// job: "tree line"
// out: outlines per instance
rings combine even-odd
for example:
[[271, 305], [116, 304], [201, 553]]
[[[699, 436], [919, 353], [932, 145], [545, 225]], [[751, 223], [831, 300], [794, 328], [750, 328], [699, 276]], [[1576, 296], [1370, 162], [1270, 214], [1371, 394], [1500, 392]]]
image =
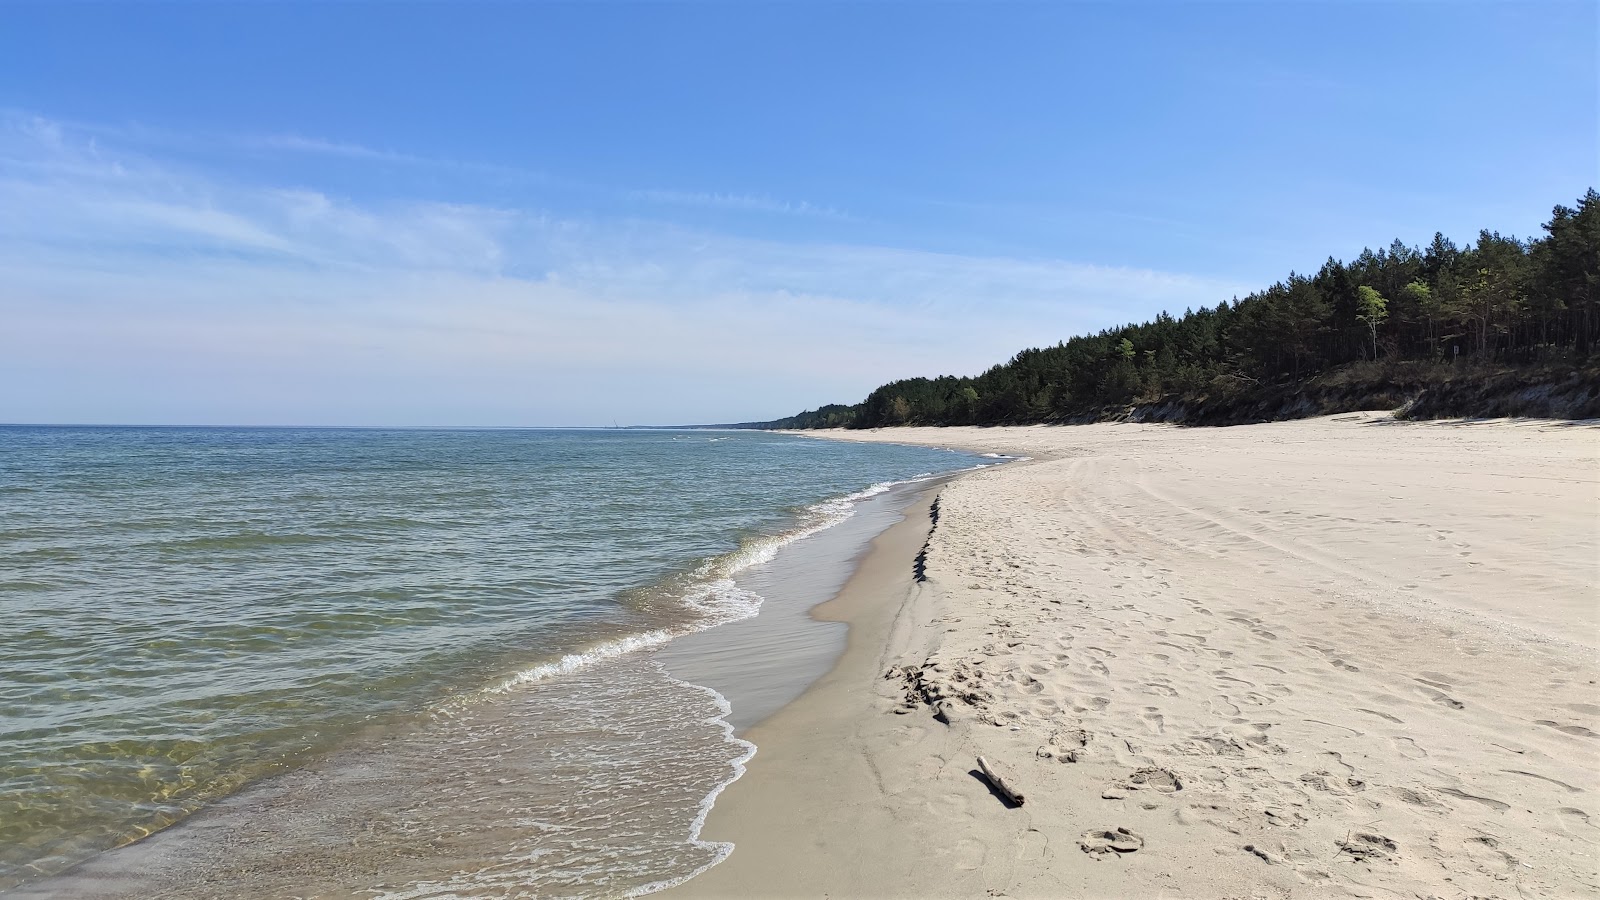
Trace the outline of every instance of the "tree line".
[[1574, 207], [1556, 205], [1541, 237], [1525, 240], [1484, 229], [1473, 243], [1460, 247], [1440, 233], [1421, 249], [1396, 240], [1386, 248], [1365, 251], [1348, 263], [1329, 258], [1314, 275], [1292, 273], [1285, 279], [1241, 299], [1072, 338], [1051, 346], [1029, 349], [975, 377], [910, 378], [882, 385], [859, 404], [826, 406], [764, 425], [783, 428], [868, 427], [899, 425], [1017, 424], [1058, 421], [1170, 398], [1196, 398], [1269, 385], [1290, 385], [1342, 366], [1404, 361], [1459, 366], [1489, 363], [1514, 366], [1591, 360], [1600, 341], [1600, 195], [1591, 187]]

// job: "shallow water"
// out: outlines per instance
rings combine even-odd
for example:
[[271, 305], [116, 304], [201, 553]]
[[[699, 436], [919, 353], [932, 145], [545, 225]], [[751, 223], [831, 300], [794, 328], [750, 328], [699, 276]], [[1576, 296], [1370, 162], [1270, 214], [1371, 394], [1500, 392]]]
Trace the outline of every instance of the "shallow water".
[[795, 699], [832, 666], [843, 651], [848, 627], [842, 622], [820, 621], [812, 617], [812, 608], [838, 595], [873, 538], [904, 517], [904, 510], [917, 496], [945, 479], [931, 478], [898, 484], [884, 492], [857, 502], [852, 517], [806, 539], [785, 546], [770, 563], [746, 569], [734, 579], [737, 586], [763, 597], [759, 615], [682, 636], [652, 654], [676, 678], [715, 690], [730, 702], [733, 711], [725, 718], [740, 734]]
[[[724, 850], [690, 841], [696, 814], [749, 750], [729, 736], [718, 695], [670, 678], [653, 659], [623, 652], [751, 613], [761, 598], [731, 578], [788, 541], [845, 519], [855, 505], [844, 497], [873, 485], [972, 463], [946, 451], [814, 441], [760, 433], [374, 430], [1, 428], [0, 441], [0, 859], [0, 887], [60, 869], [222, 801], [190, 831], [210, 838], [150, 845], [214, 873], [301, 853], [300, 884], [325, 895], [380, 886], [396, 895], [618, 895], [693, 872]], [[549, 791], [572, 799], [552, 818]], [[289, 772], [253, 792], [238, 789]]]

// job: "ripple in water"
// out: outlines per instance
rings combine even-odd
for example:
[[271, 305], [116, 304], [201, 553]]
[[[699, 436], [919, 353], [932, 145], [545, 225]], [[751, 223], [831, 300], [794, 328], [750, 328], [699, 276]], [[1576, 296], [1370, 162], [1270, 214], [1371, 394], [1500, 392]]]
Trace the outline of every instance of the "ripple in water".
[[646, 656], [615, 657], [552, 680], [518, 686], [403, 731], [367, 733], [336, 754], [217, 804], [151, 841], [102, 858], [65, 877], [23, 887], [16, 896], [213, 898], [219, 896], [381, 897], [396, 900], [442, 897], [614, 897], [638, 894], [684, 880], [720, 860], [730, 847], [696, 839], [715, 792], [738, 776], [754, 747], [730, 734], [724, 701], [712, 692], [674, 680]]
[[682, 878], [714, 862], [727, 848], [691, 840], [711, 795], [736, 774], [751, 748], [729, 737], [715, 694], [675, 681], [630, 650], [754, 611], [760, 599], [732, 587], [731, 573], [850, 513], [850, 491], [968, 462], [945, 452], [742, 434], [712, 442], [699, 435], [644, 433], [0, 428], [0, 555], [9, 562], [0, 590], [0, 888], [53, 872], [204, 811], [154, 838], [94, 860], [65, 877], [27, 882], [16, 895], [618, 896]]

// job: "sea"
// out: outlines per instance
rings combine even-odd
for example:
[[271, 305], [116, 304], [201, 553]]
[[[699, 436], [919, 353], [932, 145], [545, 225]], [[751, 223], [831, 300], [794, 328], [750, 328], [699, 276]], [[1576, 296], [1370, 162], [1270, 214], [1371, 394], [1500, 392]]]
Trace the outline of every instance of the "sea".
[[[790, 674], [743, 699], [729, 685], [761, 683], [759, 632], [735, 652], [686, 638], [753, 617], [794, 578], [772, 567], [789, 548], [835, 535], [834, 574], [894, 512], [882, 505], [931, 477], [997, 461], [940, 449], [828, 441], [754, 431], [47, 427], [0, 426], [0, 890], [11, 896], [619, 897], [646, 894], [683, 881], [723, 859], [732, 846], [699, 839], [706, 812], [757, 749], [740, 736], [740, 727], [805, 687]], [[724, 689], [678, 676], [719, 670]]]

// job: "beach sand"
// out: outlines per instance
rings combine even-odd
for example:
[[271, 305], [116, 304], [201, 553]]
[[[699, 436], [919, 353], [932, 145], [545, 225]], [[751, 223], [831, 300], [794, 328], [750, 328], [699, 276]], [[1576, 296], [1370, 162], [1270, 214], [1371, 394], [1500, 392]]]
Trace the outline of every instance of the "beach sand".
[[[829, 438], [927, 444], [1030, 456], [1031, 460], [973, 473], [932, 491], [878, 539], [840, 595], [814, 614], [851, 624], [844, 654], [832, 670], [795, 701], [746, 733], [759, 749], [745, 776], [720, 795], [703, 837], [736, 842], [730, 859], [670, 893], [681, 897], [1559, 897], [1600, 895], [1600, 429], [1560, 422], [1401, 423], [1377, 413], [1221, 429], [1112, 425], [828, 433]], [[975, 773], [982, 754], [1026, 797], [1022, 807], [1008, 805]]]

